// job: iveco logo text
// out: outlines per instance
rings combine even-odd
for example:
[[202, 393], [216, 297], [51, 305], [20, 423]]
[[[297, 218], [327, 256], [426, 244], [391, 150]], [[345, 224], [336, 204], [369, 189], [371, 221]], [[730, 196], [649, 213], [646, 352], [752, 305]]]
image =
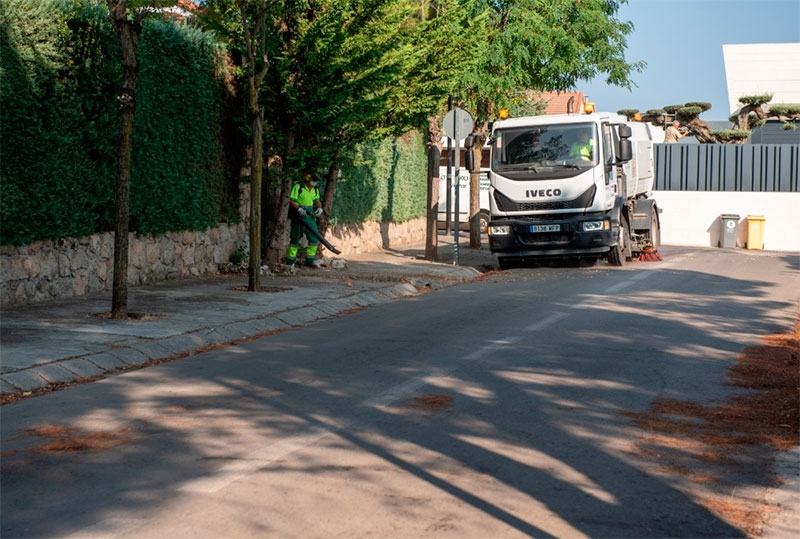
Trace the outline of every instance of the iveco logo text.
[[562, 193], [561, 189], [556, 188], [554, 189], [526, 190], [526, 198], [552, 197], [556, 197], [561, 195]]

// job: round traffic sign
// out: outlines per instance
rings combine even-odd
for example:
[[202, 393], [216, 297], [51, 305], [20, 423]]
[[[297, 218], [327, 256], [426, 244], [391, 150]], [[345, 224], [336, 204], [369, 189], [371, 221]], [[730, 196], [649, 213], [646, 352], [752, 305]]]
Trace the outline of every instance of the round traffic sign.
[[474, 123], [472, 116], [466, 111], [459, 108], [455, 108], [446, 114], [443, 124], [443, 129], [446, 135], [451, 138], [460, 140], [468, 136], [473, 131]]

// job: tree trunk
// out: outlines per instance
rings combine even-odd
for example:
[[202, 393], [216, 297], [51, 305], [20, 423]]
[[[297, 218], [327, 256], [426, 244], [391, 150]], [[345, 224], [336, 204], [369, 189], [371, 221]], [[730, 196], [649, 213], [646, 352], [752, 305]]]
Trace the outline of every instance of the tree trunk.
[[127, 277], [128, 269], [129, 234], [129, 214], [130, 168], [132, 137], [133, 110], [121, 113], [120, 122], [120, 135], [118, 154], [116, 191], [114, 260], [114, 269], [112, 291], [112, 319], [126, 319], [128, 315], [127, 299], [128, 295]]
[[114, 271], [112, 289], [112, 307], [111, 316], [115, 319], [126, 319], [128, 315], [128, 288], [127, 277], [128, 271], [129, 207], [131, 170], [132, 132], [136, 101], [136, 89], [139, 66], [137, 56], [138, 40], [142, 30], [141, 20], [135, 17], [129, 21], [126, 8], [126, 0], [108, 0], [109, 18], [119, 37], [122, 51], [123, 73], [123, 80], [118, 102], [118, 109], [120, 116], [120, 124], [117, 159], [115, 223]]
[[263, 170], [263, 112], [258, 103], [258, 97], [254, 80], [251, 80], [250, 89], [250, 105], [252, 136], [252, 146], [253, 146], [250, 183], [250, 217], [249, 236], [250, 252], [248, 268], [248, 291], [260, 291], [261, 245], [262, 188]]
[[715, 143], [716, 139], [710, 134], [710, 127], [706, 121], [696, 117], [686, 124], [692, 134], [699, 143], [706, 144]]
[[290, 221], [288, 217], [289, 202], [293, 181], [292, 176], [287, 173], [287, 164], [291, 162], [290, 158], [295, 147], [294, 121], [289, 129], [287, 136], [286, 153], [283, 159], [284, 167], [280, 185], [275, 191], [275, 198], [273, 208], [274, 227], [267, 244], [267, 251], [263, 259], [266, 264], [273, 265], [280, 263], [284, 258], [288, 244]]
[[761, 104], [749, 104], [751, 105], [746, 105], [741, 108], [738, 113], [738, 129], [749, 131], [751, 129], [750, 126], [749, 116], [751, 112], [755, 113], [757, 118], [762, 120], [766, 118], [766, 114], [764, 112]]
[[427, 131], [428, 159], [429, 163], [428, 170], [427, 211], [426, 228], [425, 259], [434, 261], [438, 260], [438, 209], [440, 174], [441, 148], [442, 133], [436, 116], [430, 116]]
[[[470, 174], [470, 246], [470, 248], [481, 248], [480, 215], [480, 171], [482, 166], [483, 148], [486, 139], [485, 136], [476, 136], [473, 141], [474, 161], [475, 171]], [[488, 117], [488, 104], [485, 104], [479, 107], [478, 113], [479, 117]], [[476, 127], [475, 132], [486, 132], [489, 126], [484, 122], [480, 129]]]
[[481, 248], [480, 217], [480, 170], [482, 166], [482, 150], [484, 137], [475, 137], [473, 144], [475, 171], [470, 173], [470, 202], [469, 206], [470, 224], [470, 242], [469, 244], [471, 248]]
[[263, 144], [263, 129], [264, 113], [259, 103], [259, 89], [267, 73], [269, 64], [264, 49], [266, 5], [257, 5], [255, 17], [249, 18], [247, 12], [248, 3], [244, 0], [237, 0], [246, 47], [248, 91], [248, 110], [252, 133], [252, 156], [250, 186], [250, 215], [249, 234], [250, 252], [248, 268], [248, 291], [260, 291], [262, 215]]
[[[470, 239], [469, 244], [471, 248], [481, 248], [480, 217], [480, 174], [478, 169], [474, 172], [470, 173], [470, 202], [469, 206], [470, 222]], [[480, 156], [476, 157], [476, 165], [480, 168]]]
[[[328, 170], [326, 178], [325, 189], [322, 198], [322, 205], [325, 212], [321, 218], [318, 218], [318, 227], [323, 237], [328, 230], [330, 213], [332, 206], [341, 166], [340, 161], [341, 151], [337, 151]], [[324, 251], [324, 247], [320, 244], [319, 249]]]

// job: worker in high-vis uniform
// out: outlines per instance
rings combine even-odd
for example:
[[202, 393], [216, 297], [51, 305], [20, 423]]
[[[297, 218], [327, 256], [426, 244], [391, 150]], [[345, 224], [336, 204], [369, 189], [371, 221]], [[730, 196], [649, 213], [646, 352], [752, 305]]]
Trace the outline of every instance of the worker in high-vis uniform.
[[590, 137], [590, 133], [585, 129], [581, 129], [577, 135], [578, 139], [572, 145], [570, 149], [570, 155], [571, 157], [586, 161], [592, 161], [594, 152], [594, 140]]
[[306, 254], [305, 264], [310, 267], [320, 267], [320, 262], [316, 260], [316, 256], [319, 240], [315, 235], [307, 232], [305, 227], [308, 226], [318, 232], [316, 218], [323, 214], [323, 210], [318, 187], [319, 179], [318, 175], [305, 174], [302, 182], [294, 184], [290, 196], [290, 216], [292, 220], [290, 238], [286, 261], [286, 265], [295, 265], [301, 239], [305, 235], [308, 243]]

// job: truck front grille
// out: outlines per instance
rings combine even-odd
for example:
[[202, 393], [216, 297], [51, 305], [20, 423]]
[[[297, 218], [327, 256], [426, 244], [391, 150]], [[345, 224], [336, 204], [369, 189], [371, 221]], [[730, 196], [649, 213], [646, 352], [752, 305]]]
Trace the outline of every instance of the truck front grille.
[[542, 234], [526, 234], [518, 236], [520, 242], [525, 245], [529, 246], [544, 245], [554, 245], [569, 244], [571, 240], [571, 236], [569, 234], [559, 233], [544, 233]]
[[494, 191], [494, 197], [497, 205], [500, 210], [506, 212], [531, 211], [545, 211], [584, 208], [592, 204], [596, 191], [596, 186], [594, 184], [576, 199], [564, 201], [536, 201], [516, 202], [510, 199], [498, 191]]

